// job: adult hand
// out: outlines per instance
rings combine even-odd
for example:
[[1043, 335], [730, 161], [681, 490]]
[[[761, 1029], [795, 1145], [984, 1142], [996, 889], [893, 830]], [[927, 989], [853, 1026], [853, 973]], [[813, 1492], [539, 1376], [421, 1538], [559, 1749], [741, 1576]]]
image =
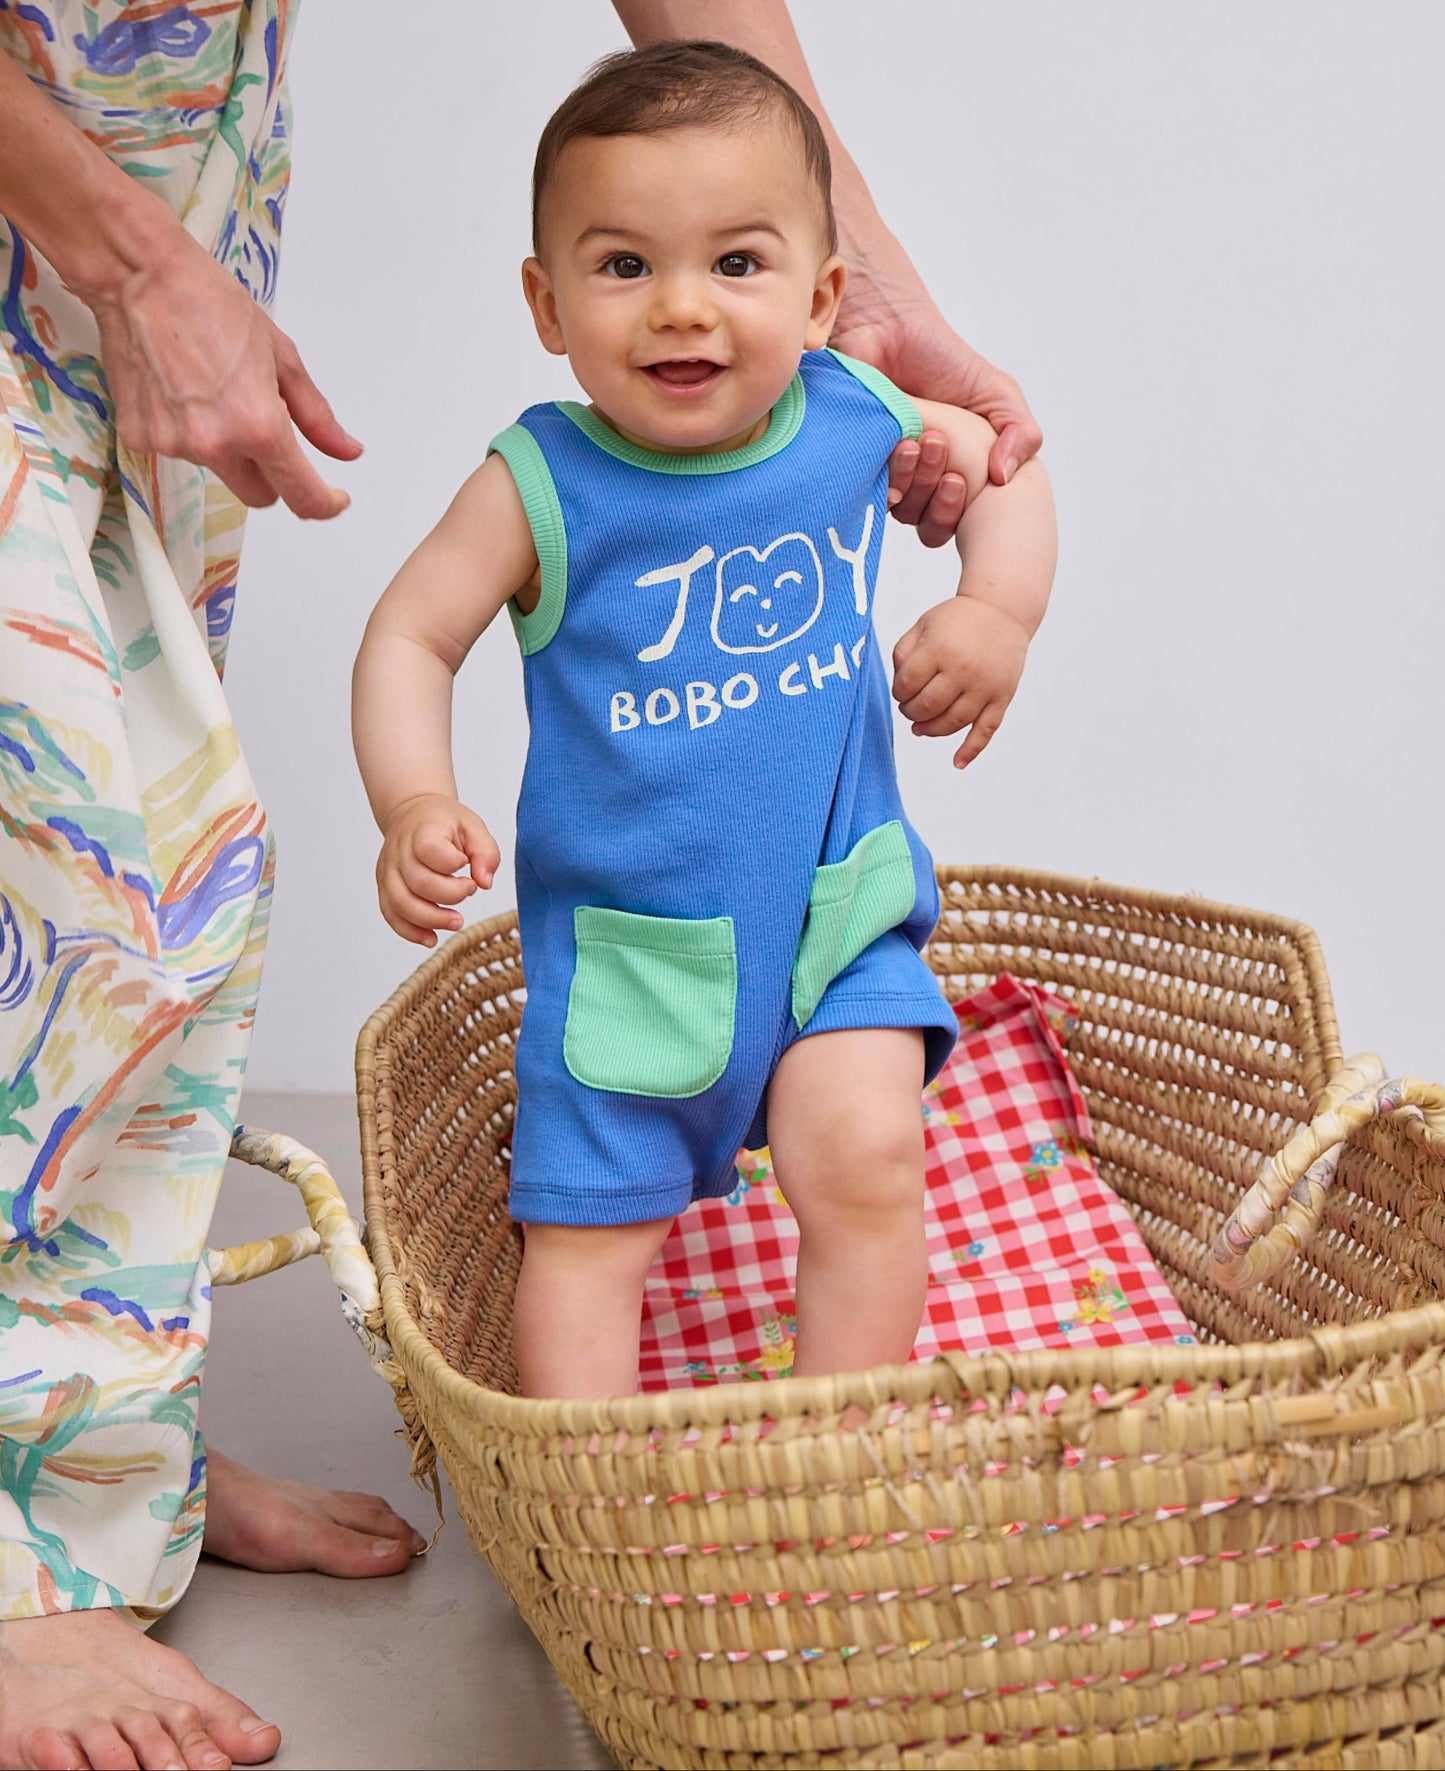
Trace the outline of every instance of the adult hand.
[[[847, 354], [871, 363], [912, 396], [968, 408], [988, 420], [998, 434], [989, 456], [989, 478], [1001, 486], [1041, 447], [1042, 434], [1016, 381], [971, 348], [949, 325], [919, 282], [885, 289], [857, 269], [847, 284], [831, 343]], [[961, 474], [947, 472], [947, 444], [937, 433], [926, 433], [919, 440], [901, 442], [890, 464], [892, 515], [918, 528], [920, 539], [931, 547], [953, 539], [969, 492]]]
[[[1038, 451], [1043, 437], [1016, 382], [970, 348], [946, 323], [900, 244], [883, 223], [860, 172], [832, 126], [811, 75], [785, 0], [612, 0], [616, 11], [638, 47], [670, 38], [718, 38], [752, 54], [788, 81], [820, 119], [832, 157], [832, 188], [841, 253], [850, 270], [831, 342], [844, 353], [873, 364], [913, 397], [962, 406], [989, 420], [998, 434], [989, 462], [990, 480], [1005, 485], [1016, 468]], [[936, 547], [954, 536], [968, 495], [961, 476], [945, 474], [946, 446], [935, 437], [932, 445], [901, 444], [892, 465], [893, 515], [916, 526], [924, 543]]]
[[100, 293], [79, 291], [95, 313], [100, 333], [100, 353], [114, 404], [119, 441], [138, 452], [182, 458], [213, 470], [248, 507], [268, 507], [280, 499], [299, 517], [329, 519], [348, 507], [349, 495], [327, 484], [299, 446], [297, 429], [321, 452], [337, 460], [355, 460], [363, 446], [343, 429], [304, 367], [292, 341], [274, 325], [245, 289], [195, 242], [178, 230], [166, 250]]

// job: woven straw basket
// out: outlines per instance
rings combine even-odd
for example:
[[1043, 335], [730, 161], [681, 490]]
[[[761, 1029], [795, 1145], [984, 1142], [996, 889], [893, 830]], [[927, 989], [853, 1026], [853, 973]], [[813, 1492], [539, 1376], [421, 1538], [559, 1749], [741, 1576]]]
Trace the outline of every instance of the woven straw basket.
[[[470, 1531], [608, 1749], [624, 1767], [868, 1767], [1445, 1766], [1445, 1552], [1445, 1092], [1410, 1080], [1357, 1091], [1364, 1068], [1344, 1077], [1328, 981], [1311, 931], [1270, 915], [1057, 876], [978, 867], [940, 870], [945, 910], [929, 957], [953, 999], [1007, 971], [1070, 997], [1081, 1017], [1069, 1053], [1093, 1117], [1100, 1174], [1127, 1202], [1203, 1344], [962, 1356], [856, 1374], [568, 1403], [517, 1398], [509, 1321], [521, 1241], [505, 1210], [514, 1043], [524, 990], [514, 917], [498, 917], [446, 942], [367, 1024], [357, 1048], [366, 1213], [381, 1302], [335, 1215], [319, 1228], [397, 1396], [420, 1474], [440, 1454]], [[1247, 1290], [1224, 1289], [1294, 1250], [1319, 1215], [1307, 1251]], [[1245, 1236], [1218, 1237], [1265, 1167]]]

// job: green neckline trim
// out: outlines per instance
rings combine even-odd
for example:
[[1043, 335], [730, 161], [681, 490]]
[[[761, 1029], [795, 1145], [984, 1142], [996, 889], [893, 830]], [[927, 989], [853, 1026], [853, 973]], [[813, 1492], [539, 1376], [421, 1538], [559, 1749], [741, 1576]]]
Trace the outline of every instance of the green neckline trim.
[[736, 450], [692, 455], [674, 455], [647, 449], [623, 439], [591, 411], [576, 401], [556, 401], [556, 408], [600, 448], [617, 459], [645, 470], [672, 475], [707, 474], [735, 471], [756, 464], [773, 456], [794, 439], [803, 422], [806, 400], [801, 376], [796, 374], [771, 412], [767, 429], [759, 439]]
[[566, 535], [560, 502], [547, 462], [534, 436], [518, 423], [499, 434], [488, 447], [487, 455], [500, 454], [511, 472], [527, 516], [539, 560], [541, 584], [539, 600], [532, 612], [524, 615], [513, 598], [506, 604], [524, 657], [540, 651], [553, 639], [561, 624], [566, 603], [568, 568]]
[[912, 399], [895, 386], [886, 376], [872, 365], [852, 358], [828, 346], [828, 353], [879, 400], [900, 425], [903, 439], [915, 439], [923, 432], [921, 417]]

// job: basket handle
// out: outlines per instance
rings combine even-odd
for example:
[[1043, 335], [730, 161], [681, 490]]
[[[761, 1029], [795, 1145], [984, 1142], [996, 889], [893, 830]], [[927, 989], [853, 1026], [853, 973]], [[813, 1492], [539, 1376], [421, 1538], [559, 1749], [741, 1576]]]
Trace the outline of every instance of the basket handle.
[[1328, 1083], [1314, 1119], [1298, 1129], [1281, 1150], [1265, 1162], [1255, 1182], [1220, 1229], [1211, 1251], [1211, 1275], [1223, 1289], [1239, 1292], [1274, 1274], [1306, 1246], [1319, 1224], [1324, 1198], [1350, 1135], [1366, 1123], [1404, 1107], [1417, 1108], [1431, 1131], [1445, 1138], [1445, 1087], [1408, 1076], [1388, 1080], [1379, 1055], [1367, 1053], [1352, 1058]]
[[261, 1240], [207, 1252], [213, 1286], [242, 1283], [277, 1270], [316, 1253], [321, 1253], [340, 1295], [342, 1314], [366, 1351], [373, 1369], [395, 1388], [404, 1380], [381, 1328], [380, 1291], [375, 1269], [333, 1176], [320, 1156], [286, 1135], [238, 1125], [233, 1135], [230, 1154], [240, 1161], [266, 1169], [294, 1185], [300, 1193], [310, 1221], [308, 1227]]

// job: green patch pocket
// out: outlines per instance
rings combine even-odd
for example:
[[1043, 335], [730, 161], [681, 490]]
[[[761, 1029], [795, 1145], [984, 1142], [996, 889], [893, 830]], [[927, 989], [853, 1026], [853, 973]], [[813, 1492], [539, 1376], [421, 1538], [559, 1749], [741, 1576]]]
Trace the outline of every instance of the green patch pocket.
[[902, 824], [896, 819], [865, 834], [842, 861], [816, 869], [799, 947], [792, 972], [792, 1013], [800, 1031], [815, 1012], [829, 984], [876, 939], [905, 920], [913, 908], [916, 891], [912, 856]]
[[573, 911], [577, 958], [569, 993], [562, 1051], [567, 1069], [580, 1083], [599, 1090], [682, 1099], [703, 1092], [721, 1078], [733, 1049], [737, 968], [733, 919], [726, 917], [696, 920], [641, 915], [610, 909], [579, 906]]

